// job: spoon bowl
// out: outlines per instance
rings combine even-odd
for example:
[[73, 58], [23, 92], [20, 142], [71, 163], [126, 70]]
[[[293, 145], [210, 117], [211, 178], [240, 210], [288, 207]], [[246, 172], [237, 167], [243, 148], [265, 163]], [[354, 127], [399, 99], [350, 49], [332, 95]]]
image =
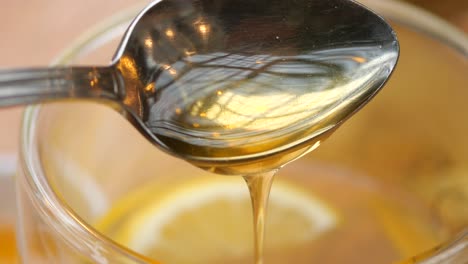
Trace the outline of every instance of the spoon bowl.
[[400, 52], [395, 33], [383, 19], [358, 3], [348, 0], [315, 1], [305, 0], [286, 2], [279, 0], [264, 1], [236, 0], [173, 0], [153, 2], [135, 18], [126, 32], [110, 66], [102, 67], [66, 67], [50, 69], [29, 69], [0, 72], [0, 105], [22, 104], [69, 98], [88, 99], [103, 101], [118, 110], [147, 138], [155, 145], [200, 167], [225, 174], [248, 174], [279, 167], [311, 150], [348, 118], [371, 99], [381, 88], [395, 67]]
[[209, 1], [179, 1], [161, 1], [148, 8], [133, 22], [114, 59], [114, 64], [124, 76], [124, 80], [136, 80], [125, 87], [135, 87], [133, 103], [130, 107], [137, 115], [134, 121], [141, 121], [140, 128], [151, 140], [171, 153], [178, 155], [196, 165], [226, 174], [242, 174], [260, 169], [269, 170], [296, 158], [309, 150], [373, 97], [390, 75], [398, 59], [398, 43], [391, 27], [381, 18], [355, 2], [339, 0], [329, 1], [296, 1], [292, 3], [281, 1], [241, 1], [237, 0]]

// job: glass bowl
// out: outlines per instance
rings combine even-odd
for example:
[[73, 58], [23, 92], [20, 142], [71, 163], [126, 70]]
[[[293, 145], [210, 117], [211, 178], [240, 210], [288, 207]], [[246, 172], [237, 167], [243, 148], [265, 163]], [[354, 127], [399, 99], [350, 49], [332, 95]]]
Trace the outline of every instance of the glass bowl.
[[[363, 1], [389, 20], [397, 32], [401, 45], [401, 56], [397, 70], [383, 91], [367, 106], [347, 122], [317, 150], [281, 170], [272, 191], [272, 206], [280, 209], [269, 218], [272, 223], [282, 218], [281, 224], [267, 231], [266, 263], [391, 263], [408, 259], [417, 263], [458, 263], [466, 258], [467, 234], [463, 233], [468, 224], [468, 163], [465, 158], [468, 154], [467, 96], [467, 37], [441, 20], [413, 6], [397, 1]], [[163, 153], [151, 145], [118, 114], [102, 105], [78, 101], [29, 107], [24, 117], [19, 172], [17, 179], [18, 203], [18, 236], [21, 261], [25, 263], [156, 263], [208, 263], [246, 263], [250, 258], [251, 242], [224, 245], [218, 238], [238, 238], [242, 241], [249, 241], [249, 231], [239, 228], [251, 220], [248, 211], [233, 211], [229, 198], [210, 211], [205, 198], [219, 204], [226, 193], [241, 193], [237, 187], [243, 179], [211, 175]], [[61, 64], [106, 64], [111, 57], [128, 23], [143, 6], [138, 6], [105, 22], [80, 39], [55, 61]], [[203, 203], [202, 215], [187, 222], [184, 212]], [[308, 219], [307, 226], [288, 223], [287, 219], [296, 219]], [[231, 227], [224, 227], [221, 223], [231, 222]], [[241, 196], [248, 197], [247, 188]], [[157, 243], [158, 249], [151, 249]]]

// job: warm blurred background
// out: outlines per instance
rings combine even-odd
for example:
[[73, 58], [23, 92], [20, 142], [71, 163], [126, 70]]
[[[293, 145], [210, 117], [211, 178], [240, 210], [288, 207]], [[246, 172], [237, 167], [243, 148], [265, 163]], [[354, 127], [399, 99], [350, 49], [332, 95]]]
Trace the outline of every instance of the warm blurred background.
[[[78, 1], [66, 0], [23, 0], [13, 1], [2, 1], [0, 12], [0, 30], [1, 34], [0, 47], [0, 69], [14, 67], [47, 65], [58, 53], [69, 45], [72, 40], [98, 22], [127, 7], [133, 6], [137, 4], [142, 5], [150, 0], [82, 0]], [[15, 223], [12, 212], [13, 204], [13, 198], [5, 199], [6, 195], [12, 197], [13, 187], [11, 183], [11, 178], [4, 177], [3, 174], [13, 174], [14, 168], [14, 159], [17, 146], [21, 108], [0, 110], [0, 120], [1, 124], [0, 135], [0, 264], [12, 263], [12, 256], [6, 257], [9, 242], [13, 236], [11, 229], [7, 233], [6, 228]], [[468, 0], [407, 0], [440, 16], [468, 33]]]

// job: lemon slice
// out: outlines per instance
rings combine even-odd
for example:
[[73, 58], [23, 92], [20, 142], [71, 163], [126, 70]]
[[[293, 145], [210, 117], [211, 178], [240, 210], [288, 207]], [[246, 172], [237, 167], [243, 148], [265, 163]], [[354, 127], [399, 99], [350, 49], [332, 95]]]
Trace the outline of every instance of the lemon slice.
[[[244, 259], [253, 255], [253, 224], [249, 193], [245, 182], [239, 177], [219, 177], [213, 176], [187, 182], [163, 191], [161, 186], [149, 187], [123, 200], [115, 206], [97, 227], [118, 242], [140, 253], [165, 263], [219, 263], [229, 259]], [[338, 219], [333, 211], [309, 193], [283, 181], [276, 181], [273, 185], [269, 203], [266, 231], [267, 235], [266, 244], [267, 250], [290, 247], [313, 240], [323, 233], [336, 226]]]

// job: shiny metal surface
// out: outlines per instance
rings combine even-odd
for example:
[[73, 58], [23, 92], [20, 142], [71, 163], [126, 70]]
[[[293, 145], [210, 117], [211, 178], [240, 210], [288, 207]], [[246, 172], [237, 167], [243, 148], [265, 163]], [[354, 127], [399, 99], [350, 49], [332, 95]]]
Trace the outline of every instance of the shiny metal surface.
[[[202, 116], [205, 112], [196, 112], [195, 107], [200, 100], [212, 102], [208, 110], [214, 106], [233, 109], [223, 101], [213, 99], [210, 94], [236, 93], [238, 103], [254, 96], [282, 99], [289, 94], [293, 101], [279, 100], [247, 117], [242, 113], [223, 118], [228, 121], [242, 116], [228, 136], [231, 140], [228, 145], [244, 146], [246, 135], [253, 136], [253, 140], [266, 143], [265, 138], [288, 138], [288, 144], [281, 149], [275, 146], [260, 153], [252, 152], [240, 155], [238, 159], [249, 159], [254, 155], [269, 155], [307, 142], [314, 136], [303, 131], [331, 131], [372, 98], [380, 89], [391, 73], [397, 61], [399, 50], [395, 34], [389, 25], [378, 16], [355, 2], [346, 0], [320, 1], [303, 0], [294, 2], [233, 0], [215, 1], [174, 0], [154, 2], [138, 15], [126, 33], [111, 65], [104, 67], [67, 67], [48, 69], [27, 69], [0, 72], [0, 106], [35, 103], [66, 98], [100, 100], [117, 109], [152, 142], [173, 154], [180, 154], [180, 150], [174, 151], [174, 145], [195, 146], [199, 149], [226, 149], [212, 135], [223, 123], [215, 119], [193, 119], [189, 116]], [[248, 131], [237, 129], [256, 120], [267, 117], [271, 120], [282, 116], [282, 120], [272, 126], [265, 123]], [[201, 161], [211, 157], [212, 152], [183, 153], [186, 159]], [[278, 109], [281, 115], [267, 116], [274, 107], [291, 106]], [[298, 118], [295, 114], [305, 112], [306, 116]], [[295, 122], [283, 122], [293, 116]], [[276, 132], [273, 137], [269, 137], [268, 132]], [[189, 129], [181, 123], [193, 125]], [[178, 105], [189, 106], [179, 110]], [[181, 111], [189, 114], [180, 116]]]

